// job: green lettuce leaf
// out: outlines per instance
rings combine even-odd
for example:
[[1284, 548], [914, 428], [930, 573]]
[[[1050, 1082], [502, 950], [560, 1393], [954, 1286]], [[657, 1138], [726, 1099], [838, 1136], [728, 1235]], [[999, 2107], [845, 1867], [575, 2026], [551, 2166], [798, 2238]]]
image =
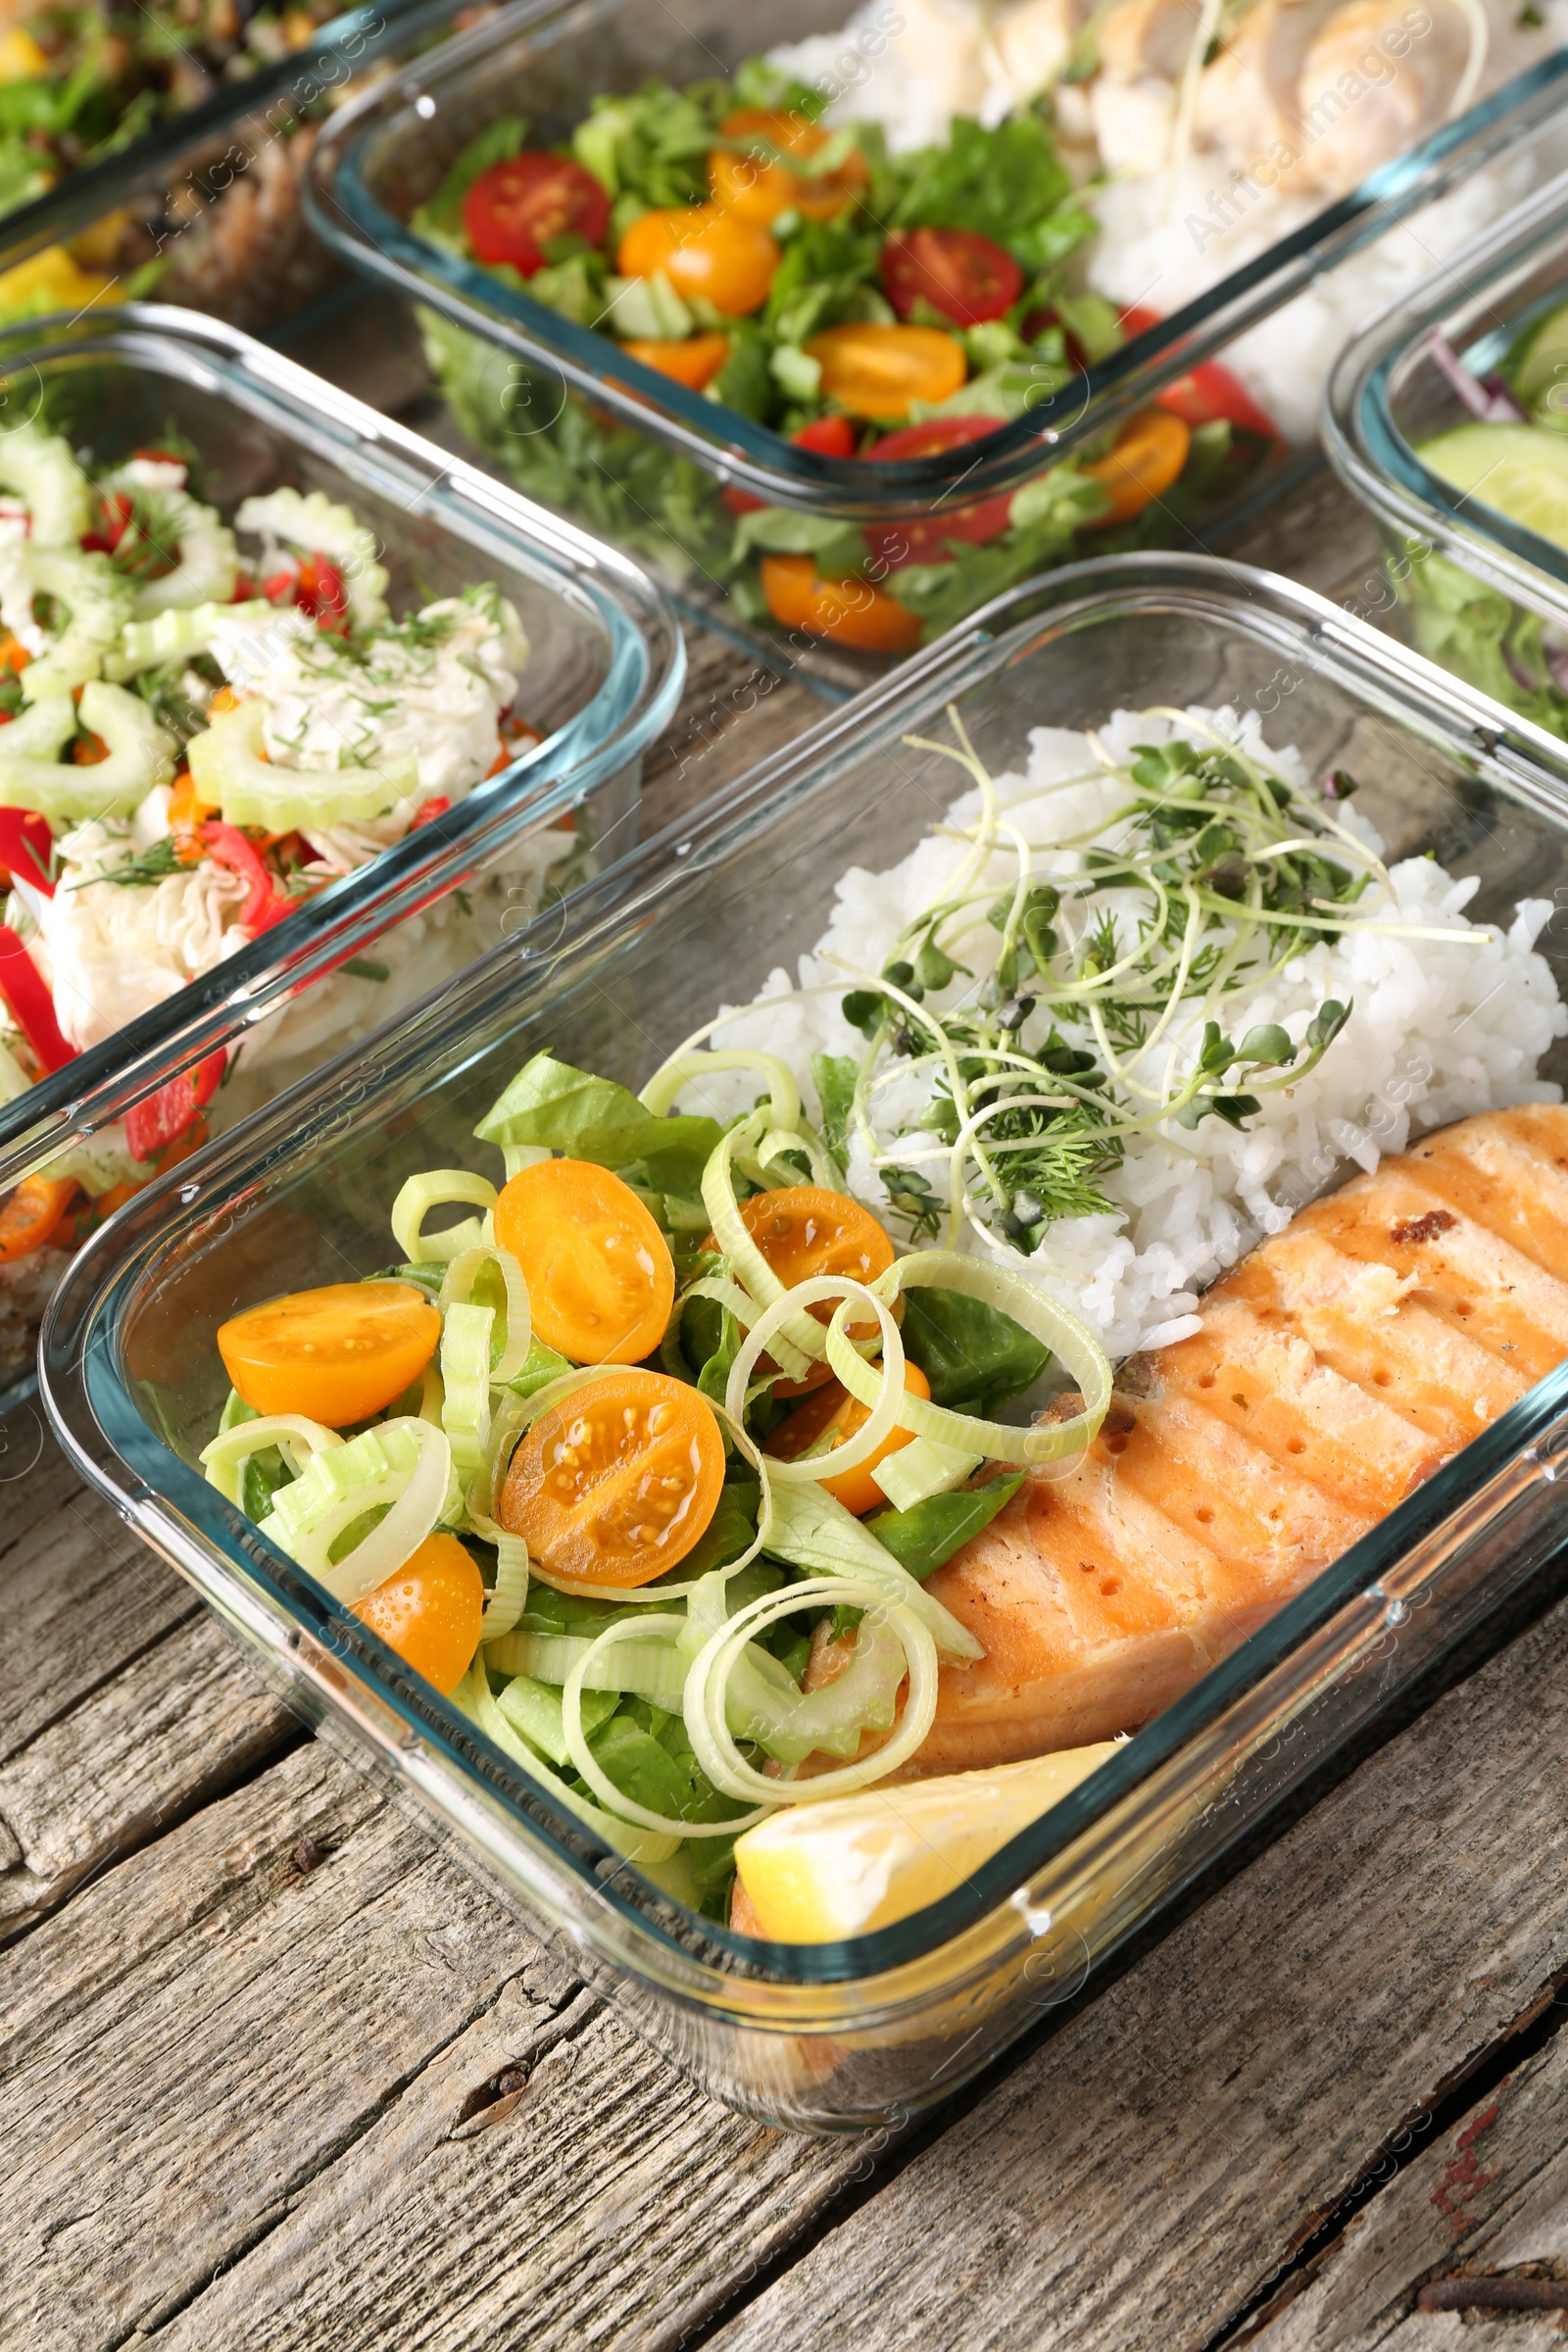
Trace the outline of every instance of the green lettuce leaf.
[[473, 1131], [480, 1140], [502, 1145], [544, 1147], [616, 1170], [639, 1163], [647, 1169], [652, 1190], [696, 1194], [707, 1159], [722, 1138], [717, 1121], [697, 1114], [660, 1118], [646, 1108], [626, 1087], [573, 1068], [542, 1051], [525, 1065]]
[[933, 1402], [943, 1407], [984, 1418], [993, 1418], [999, 1407], [1027, 1389], [1049, 1362], [1050, 1350], [1005, 1313], [984, 1301], [934, 1285], [908, 1289], [902, 1335], [906, 1353], [928, 1378]]
[[[990, 130], [964, 117], [954, 118], [946, 146], [933, 146], [908, 159], [910, 178], [894, 216], [896, 224], [960, 228], [978, 232], [1025, 258], [1019, 246], [1028, 245], [1030, 268], [1046, 266], [1035, 255], [1041, 227], [1071, 193], [1070, 174], [1057, 156], [1052, 128], [1039, 114], [1008, 119]], [[1093, 226], [1086, 218], [1080, 226], [1075, 219], [1067, 251]]]
[[924, 1581], [995, 1518], [1022, 1483], [1025, 1473], [1020, 1470], [996, 1478], [981, 1488], [932, 1495], [905, 1511], [889, 1510], [867, 1519], [865, 1526], [916, 1580]]
[[858, 1065], [852, 1057], [818, 1054], [811, 1057], [810, 1068], [821, 1108], [823, 1137], [841, 1167], [845, 1164], [848, 1147], [847, 1123], [858, 1077]]

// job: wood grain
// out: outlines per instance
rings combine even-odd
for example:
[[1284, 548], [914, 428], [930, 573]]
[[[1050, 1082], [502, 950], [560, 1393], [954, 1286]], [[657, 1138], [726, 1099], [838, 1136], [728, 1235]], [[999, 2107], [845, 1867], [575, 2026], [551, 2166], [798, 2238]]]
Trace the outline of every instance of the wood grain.
[[[1298, 2292], [1245, 2339], [1254, 2352], [1360, 2352], [1385, 2345], [1458, 2340], [1433, 2331], [1456, 2327], [1456, 2317], [1413, 2311], [1416, 2290], [1429, 2279], [1468, 2274], [1568, 2278], [1568, 2034], [1560, 2031], [1436, 2141], [1408, 2161], [1387, 2189], [1351, 2221], [1340, 2241], [1297, 2285]], [[1509, 2328], [1509, 2344], [1563, 2342], [1560, 2314], [1493, 2315], [1484, 2324]], [[1467, 2348], [1481, 2314], [1465, 2319]], [[1568, 2022], [1560, 1994], [1553, 2015]]]
[[1340, 2197], [1382, 2139], [1506, 2029], [1568, 1958], [1568, 1605], [1563, 1606], [1383, 1750], [1104, 1997], [1012, 2074], [713, 2339], [723, 2352], [859, 2351], [928, 2335], [972, 2349], [1073, 2345], [1075, 2352], [1198, 2347], [1251, 2295]]
[[[6, 2149], [8, 2240], [18, 2256], [0, 2278], [0, 2339], [79, 2351], [121, 2343], [133, 2328], [204, 2352], [287, 2345], [485, 2344], [634, 2343], [732, 2291], [742, 2275], [860, 2159], [857, 2146], [793, 2140], [726, 2114], [664, 2066], [358, 1778], [315, 1746], [302, 1749], [103, 1877], [19, 1947], [0, 1977], [9, 2042], [0, 2050], [0, 2145]], [[527, 2072], [522, 2093], [466, 2110], [508, 2069]], [[308, 1836], [328, 1858], [304, 1877], [291, 1857]]]

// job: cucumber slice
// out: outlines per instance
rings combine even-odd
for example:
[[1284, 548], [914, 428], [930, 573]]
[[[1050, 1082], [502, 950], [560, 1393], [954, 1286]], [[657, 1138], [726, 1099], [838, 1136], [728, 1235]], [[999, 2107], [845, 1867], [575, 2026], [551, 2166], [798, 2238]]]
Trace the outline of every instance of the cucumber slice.
[[1568, 384], [1568, 306], [1560, 306], [1526, 328], [1511, 347], [1501, 371], [1523, 404], [1534, 407], [1558, 381]]
[[1431, 471], [1480, 508], [1491, 508], [1560, 550], [1568, 553], [1568, 441], [1526, 424], [1476, 422], [1462, 425], [1420, 446], [1416, 453]]
[[276, 832], [364, 822], [381, 814], [414, 792], [417, 784], [417, 764], [411, 756], [369, 766], [325, 771], [287, 767], [271, 763], [264, 755], [265, 704], [254, 695], [233, 710], [218, 714], [206, 732], [193, 738], [187, 749], [190, 770], [202, 799], [220, 806], [226, 822]]
[[30, 517], [29, 545], [33, 549], [74, 549], [89, 526], [91, 497], [89, 479], [76, 463], [68, 441], [26, 423], [0, 438], [0, 485], [26, 500]]

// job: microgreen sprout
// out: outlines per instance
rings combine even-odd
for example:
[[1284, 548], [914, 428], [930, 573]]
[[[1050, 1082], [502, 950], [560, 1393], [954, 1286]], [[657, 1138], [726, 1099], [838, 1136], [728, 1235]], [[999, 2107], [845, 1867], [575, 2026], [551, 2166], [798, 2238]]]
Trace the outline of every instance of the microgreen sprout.
[[[1207, 1116], [1244, 1129], [1269, 1093], [1296, 1085], [1317, 1065], [1350, 1017], [1351, 1005], [1326, 998], [1297, 1039], [1273, 1020], [1236, 1028], [1232, 1016], [1315, 942], [1335, 940], [1351, 921], [1391, 933], [1485, 944], [1491, 934], [1404, 924], [1356, 911], [1368, 886], [1389, 886], [1383, 861], [1333, 810], [1355, 787], [1338, 770], [1320, 794], [1308, 794], [1190, 714], [1162, 708], [1144, 716], [1170, 723], [1168, 742], [1137, 744], [1124, 761], [1088, 737], [1098, 766], [1063, 783], [1109, 776], [1125, 796], [1087, 832], [1034, 846], [1001, 808], [994, 783], [951, 708], [956, 744], [905, 739], [964, 767], [979, 789], [981, 812], [970, 827], [940, 829], [968, 848], [945, 895], [906, 925], [877, 974], [830, 957], [854, 984], [841, 1001], [846, 1019], [867, 1039], [848, 1115], [911, 1240], [936, 1233], [945, 1209], [951, 1247], [965, 1221], [1000, 1246], [1030, 1253], [1054, 1222], [1108, 1209], [1102, 1183], [1120, 1163], [1130, 1138], [1163, 1129], [1173, 1149]], [[915, 1124], [884, 1142], [871, 1122], [874, 1102], [901, 1070], [930, 1073], [931, 1099]], [[1200, 1038], [1155, 1077], [1152, 1056], [1181, 1007], [1201, 1011]], [[999, 854], [1015, 858], [1013, 881], [998, 896], [994, 860]], [[987, 931], [1001, 935], [981, 980]]]

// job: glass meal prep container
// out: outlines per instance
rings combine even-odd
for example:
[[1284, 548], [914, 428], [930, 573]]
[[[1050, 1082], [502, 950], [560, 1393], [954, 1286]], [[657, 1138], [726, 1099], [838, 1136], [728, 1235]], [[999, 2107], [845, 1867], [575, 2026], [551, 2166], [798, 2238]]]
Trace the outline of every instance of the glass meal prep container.
[[1121, 706], [1226, 702], [1264, 712], [1271, 742], [1295, 742], [1315, 773], [1350, 761], [1393, 856], [1435, 847], [1454, 869], [1481, 877], [1480, 909], [1496, 914], [1568, 873], [1568, 753], [1382, 636], [1291, 583], [1200, 558], [1146, 556], [1070, 568], [1006, 599], [757, 771], [718, 806], [644, 844], [617, 891], [596, 884], [554, 933], [536, 925], [406, 1020], [298, 1088], [128, 1206], [69, 1270], [43, 1335], [41, 1393], [72, 1460], [153, 1547], [194, 1583], [264, 1676], [358, 1766], [373, 1775], [673, 2059], [728, 2103], [790, 2129], [832, 2132], [898, 2118], [948, 2094], [1049, 2009], [1487, 1611], [1527, 1581], [1562, 1540], [1555, 1468], [1568, 1442], [1568, 1365], [1553, 1372], [1101, 1769], [940, 1903], [855, 1941], [795, 1946], [748, 1939], [690, 1912], [581, 1829], [207, 1484], [196, 1461], [227, 1392], [212, 1335], [239, 1307], [290, 1288], [384, 1265], [388, 1209], [408, 1174], [436, 1165], [475, 1167], [474, 1120], [538, 1047], [634, 1087], [720, 1003], [739, 1004], [821, 932], [845, 867], [904, 855], [953, 797], [952, 765], [912, 744], [955, 707], [993, 770], [1016, 759], [1035, 725], [1084, 726]]
[[[1323, 439], [1331, 465], [1376, 518], [1384, 547], [1388, 615], [1422, 653], [1556, 735], [1568, 735], [1568, 555], [1522, 520], [1487, 502], [1485, 478], [1467, 495], [1425, 464], [1422, 452], [1436, 437], [1490, 421], [1512, 424], [1531, 409], [1542, 445], [1555, 442], [1562, 413], [1561, 375], [1541, 336], [1555, 314], [1568, 312], [1568, 175], [1563, 173], [1372, 324], [1347, 349], [1334, 370], [1325, 407]], [[1539, 342], [1542, 381], [1528, 382], [1520, 368]], [[1546, 497], [1551, 496], [1556, 449], [1544, 445]]]
[[[378, 543], [394, 614], [491, 580], [517, 611], [528, 644], [514, 710], [526, 726], [490, 778], [321, 890], [188, 982], [0, 1104], [0, 1193], [38, 1169], [78, 1178], [80, 1207], [127, 1175], [126, 1115], [180, 1073], [227, 1053], [222, 1079], [202, 1115], [224, 1126], [438, 985], [635, 842], [643, 754], [669, 721], [685, 676], [684, 646], [672, 612], [633, 563], [230, 328], [178, 310], [134, 305], [100, 320], [49, 321], [0, 340], [0, 416], [21, 422], [38, 412], [101, 465], [174, 436], [195, 454], [205, 495], [227, 516], [245, 497], [285, 485], [349, 506]], [[0, 1263], [0, 1389], [31, 1378], [33, 1331], [65, 1253], [53, 1242]]]
[[[306, 201], [323, 236], [359, 267], [419, 300], [436, 378], [463, 432], [497, 469], [664, 566], [691, 607], [775, 666], [795, 668], [829, 695], [857, 689], [888, 667], [889, 652], [855, 648], [852, 635], [927, 641], [991, 596], [1062, 561], [1152, 542], [1194, 544], [1220, 510], [1258, 496], [1271, 478], [1271, 416], [1298, 443], [1314, 438], [1319, 368], [1360, 319], [1540, 179], [1566, 134], [1540, 129], [1559, 105], [1568, 53], [1554, 53], [1355, 185], [1341, 163], [1329, 177], [1341, 200], [1293, 196], [1270, 245], [1250, 209], [1278, 180], [1281, 146], [1231, 174], [1215, 157], [1190, 160], [1175, 216], [1128, 226], [1112, 299], [1064, 297], [1016, 318], [1006, 361], [976, 340], [1004, 331], [983, 304], [966, 342], [970, 379], [947, 404], [897, 412], [948, 430], [995, 398], [990, 435], [932, 448], [889, 437], [875, 464], [797, 443], [784, 392], [710, 397], [743, 363], [741, 342], [707, 391], [670, 380], [658, 337], [685, 330], [644, 319], [637, 349], [591, 323], [649, 280], [611, 277], [589, 298], [568, 259], [529, 277], [476, 266], [453, 178], [523, 118], [528, 151], [567, 148], [597, 97], [636, 92], [650, 74], [681, 86], [735, 69], [753, 52], [843, 25], [848, 0], [720, 11], [708, 0], [525, 0], [404, 69], [335, 120], [318, 146]], [[1173, 484], [1152, 457], [1160, 491], [1124, 522], [1076, 472], [1041, 473], [1042, 445], [1073, 465], [1101, 465], [1111, 442], [1153, 417], [1156, 443], [1192, 423]], [[825, 77], [851, 109], [859, 74], [886, 74], [890, 25], [943, 58], [939, 12], [912, 3], [861, 26]], [[835, 564], [879, 591], [825, 612], [818, 592]], [[1067, 255], [1066, 283], [1092, 279], [1110, 227]], [[1295, 133], [1311, 161], [1337, 97]], [[1397, 96], [1411, 76], [1386, 56], [1377, 69]], [[888, 302], [862, 287], [858, 310], [891, 320]], [[1224, 346], [1244, 380], [1200, 366]], [[816, 365], [806, 347], [787, 354], [792, 370]], [[915, 300], [912, 315], [928, 328], [939, 313]], [[1132, 338], [1114, 351], [1118, 308]], [[1421, 207], [1420, 239], [1399, 226]], [[1070, 89], [1058, 96], [1064, 146]]]
[[416, 0], [340, 11], [327, 0], [253, 8], [224, 0], [161, 0], [129, 10], [102, 0], [11, 11], [0, 51], [0, 324], [53, 311], [105, 305], [155, 291], [256, 332], [273, 326], [322, 292], [339, 271], [301, 218], [301, 182], [323, 119], [390, 56], [405, 55], [433, 10]]

